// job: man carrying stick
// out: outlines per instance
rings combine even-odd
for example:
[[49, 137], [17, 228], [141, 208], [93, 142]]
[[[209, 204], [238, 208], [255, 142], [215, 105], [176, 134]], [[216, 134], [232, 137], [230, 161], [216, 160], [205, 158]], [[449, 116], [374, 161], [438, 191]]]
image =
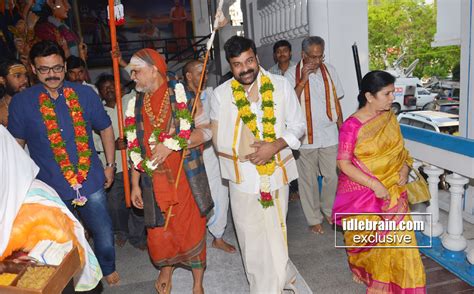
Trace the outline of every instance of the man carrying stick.
[[[160, 267], [160, 273], [155, 284], [158, 293], [170, 293], [173, 269], [177, 265], [183, 265], [191, 268], [194, 280], [193, 293], [203, 293], [203, 276], [206, 263], [206, 217], [196, 203], [186, 173], [182, 171], [177, 179], [181, 155], [180, 150], [193, 147], [211, 138], [206, 129], [199, 129], [200, 125], [207, 125], [205, 119], [199, 118], [199, 111], [195, 115], [196, 129], [191, 129], [192, 121], [187, 98], [181, 83], [172, 88], [169, 87], [166, 75], [167, 67], [159, 53], [150, 49], [143, 49], [134, 54], [129, 65], [132, 79], [136, 82], [136, 91], [143, 93], [131, 99], [126, 109], [125, 128], [130, 157], [133, 165], [131, 199], [134, 206], [144, 209], [148, 236], [147, 242], [151, 259], [155, 266]], [[165, 227], [163, 218], [170, 219]], [[205, 121], [198, 125], [197, 121]], [[174, 116], [172, 108], [176, 109]]]

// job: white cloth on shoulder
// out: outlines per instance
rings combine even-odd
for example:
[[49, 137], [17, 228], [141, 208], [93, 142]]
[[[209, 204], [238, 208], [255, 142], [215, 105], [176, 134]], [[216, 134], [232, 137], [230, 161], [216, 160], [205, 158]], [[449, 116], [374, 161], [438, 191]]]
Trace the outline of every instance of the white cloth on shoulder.
[[30, 186], [39, 171], [39, 168], [11, 135], [6, 128], [0, 125], [0, 254], [2, 256], [8, 244], [14, 220], [22, 204]]

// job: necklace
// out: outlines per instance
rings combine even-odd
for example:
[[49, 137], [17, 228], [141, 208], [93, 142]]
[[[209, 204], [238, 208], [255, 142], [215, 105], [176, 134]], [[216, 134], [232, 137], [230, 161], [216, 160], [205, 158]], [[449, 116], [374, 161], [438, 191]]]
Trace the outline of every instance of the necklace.
[[144, 106], [145, 112], [147, 115], [154, 129], [155, 128], [162, 128], [162, 124], [164, 123], [164, 117], [168, 111], [169, 109], [170, 104], [169, 95], [169, 90], [167, 89], [165, 93], [164, 97], [160, 106], [158, 119], [156, 119], [155, 114], [154, 116], [151, 104], [151, 93], [146, 93], [144, 97]]

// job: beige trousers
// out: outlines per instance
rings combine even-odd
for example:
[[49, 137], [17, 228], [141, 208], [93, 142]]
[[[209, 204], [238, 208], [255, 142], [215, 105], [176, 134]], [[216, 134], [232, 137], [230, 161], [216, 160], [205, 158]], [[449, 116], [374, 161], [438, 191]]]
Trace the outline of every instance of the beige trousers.
[[[278, 201], [276, 198], [276, 192], [272, 192], [275, 204], [274, 206], [264, 209], [258, 201], [260, 195], [244, 193], [236, 189], [236, 184], [231, 182], [229, 186], [232, 213], [239, 244], [241, 249], [245, 269], [250, 286], [250, 293], [281, 293], [287, 284], [296, 278], [296, 271], [288, 256], [288, 251], [281, 225], [279, 214], [277, 209], [280, 208], [285, 228], [286, 228], [286, 214], [288, 206], [288, 201], [289, 187], [285, 186], [278, 190]], [[276, 204], [279, 200], [279, 206]]]
[[[297, 161], [297, 165], [299, 177], [298, 180], [298, 188], [303, 211], [309, 226], [321, 224], [323, 220], [323, 213], [329, 217], [331, 216], [337, 185], [338, 178], [337, 171], [336, 162], [338, 146], [334, 145], [326, 148], [306, 149], [300, 149]], [[318, 178], [319, 174], [323, 177], [321, 194], [320, 196]]]

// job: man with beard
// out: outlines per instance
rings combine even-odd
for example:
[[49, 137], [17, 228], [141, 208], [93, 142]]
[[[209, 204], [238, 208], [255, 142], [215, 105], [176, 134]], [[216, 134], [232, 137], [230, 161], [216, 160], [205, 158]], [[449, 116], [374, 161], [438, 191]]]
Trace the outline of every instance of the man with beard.
[[[193, 278], [193, 293], [204, 293], [202, 281], [206, 264], [206, 218], [198, 205], [192, 184], [185, 167], [177, 179], [181, 154], [180, 150], [187, 149], [190, 153], [185, 160], [193, 157], [193, 147], [200, 145], [206, 132], [197, 128], [202, 120], [195, 118], [196, 129], [192, 129], [188, 119], [190, 115], [186, 110], [191, 104], [183, 88], [177, 85], [173, 88], [168, 86], [167, 69], [164, 59], [157, 51], [147, 48], [139, 51], [133, 55], [128, 66], [131, 71], [131, 78], [136, 82], [136, 90], [141, 93], [129, 102], [126, 109], [125, 128], [131, 160], [133, 164], [131, 180], [132, 185], [131, 199], [134, 206], [144, 211], [148, 235], [148, 246], [150, 257], [154, 265], [161, 270], [155, 284], [156, 290], [160, 293], [170, 293], [173, 269], [177, 266], [191, 267]], [[175, 106], [183, 116], [177, 117], [177, 111], [173, 112]], [[207, 178], [203, 177], [200, 184], [207, 184]], [[166, 227], [162, 212], [169, 223]], [[200, 175], [199, 169], [194, 170]]]
[[0, 93], [1, 98], [0, 101], [0, 123], [6, 127], [8, 123], [8, 108], [12, 98], [18, 92], [22, 91], [28, 87], [28, 80], [26, 67], [19, 61], [15, 60], [7, 60], [0, 63], [0, 86], [1, 84]]
[[[211, 142], [206, 142], [203, 153], [203, 158], [214, 204], [214, 214], [209, 220], [207, 225], [209, 230], [214, 237], [212, 244], [213, 247], [229, 253], [236, 253], [235, 247], [224, 241], [223, 237], [227, 223], [227, 219], [229, 204], [229, 197], [228, 184], [227, 180], [222, 179], [217, 156]], [[183, 76], [189, 91], [195, 96], [197, 92], [201, 75], [203, 68], [203, 63], [198, 60], [191, 60], [184, 65], [183, 70]], [[210, 109], [210, 97], [212, 97], [212, 88], [208, 87], [202, 91], [200, 97], [203, 106], [202, 108], [208, 118]], [[206, 84], [207, 80], [207, 73], [206, 71], [203, 83], [203, 88]]]
[[300, 145], [299, 138], [303, 136], [305, 128], [305, 121], [293, 89], [284, 77], [271, 74], [260, 67], [254, 42], [244, 37], [234, 36], [225, 43], [224, 49], [234, 78], [217, 87], [211, 100], [211, 124], [213, 131], [213, 140], [217, 150], [220, 162], [222, 177], [229, 180], [230, 198], [233, 217], [239, 243], [241, 249], [251, 293], [281, 293], [284, 288], [293, 288], [296, 277], [296, 271], [289, 258], [286, 239], [286, 217], [289, 191], [288, 183], [298, 177], [295, 160], [290, 149], [298, 149]]
[[[339, 101], [344, 95], [343, 89], [335, 68], [329, 64], [324, 62], [325, 41], [320, 37], [316, 36], [305, 37], [302, 43], [302, 60], [296, 65], [287, 70], [285, 76], [294, 88], [304, 111], [307, 125], [306, 135], [300, 148], [297, 162], [299, 174], [298, 187], [303, 211], [311, 231], [316, 234], [324, 234], [322, 224], [324, 216], [328, 223], [332, 226], [332, 208], [335, 197], [338, 179], [336, 167], [336, 160], [338, 148], [338, 128], [342, 123], [343, 118]], [[322, 187], [320, 194], [318, 176], [322, 176]]]
[[[115, 158], [116, 167], [114, 181], [111, 187], [106, 190], [107, 196], [108, 209], [111, 217], [116, 237], [116, 243], [119, 247], [123, 247], [128, 239], [131, 245], [141, 250], [146, 250], [146, 237], [143, 216], [143, 212], [134, 207], [130, 208], [126, 208], [124, 189], [123, 170], [120, 150], [126, 149], [126, 143], [118, 137], [115, 143], [116, 147]], [[109, 74], [103, 74], [97, 79], [96, 86], [102, 100], [105, 104], [104, 107], [111, 120], [113, 129], [115, 134], [119, 134], [118, 118], [116, 106], [116, 97], [115, 92], [114, 77]], [[129, 94], [122, 97], [122, 104], [125, 108], [131, 98]], [[106, 163], [106, 159], [104, 153], [100, 151], [99, 156], [104, 166]], [[97, 149], [103, 150], [101, 142], [99, 142], [100, 146], [95, 145]]]
[[[41, 41], [32, 47], [29, 58], [34, 73], [39, 80], [38, 84], [23, 91], [13, 98], [9, 108], [10, 115], [8, 129], [23, 148], [27, 143], [31, 157], [40, 168], [37, 178], [53, 187], [71, 212], [77, 210], [79, 217], [92, 235], [94, 242], [94, 250], [106, 281], [112, 285], [117, 284], [120, 280], [115, 268], [115, 255], [112, 225], [107, 209], [105, 190], [113, 181], [115, 163], [114, 136], [111, 123], [97, 94], [89, 87], [64, 81], [65, 73], [65, 55], [63, 50], [57, 43], [50, 41]], [[104, 146], [107, 163], [104, 169], [99, 159], [92, 142], [92, 129], [99, 131]]]
[[275, 74], [280, 75], [284, 75], [287, 70], [292, 66], [297, 64], [291, 60], [292, 54], [291, 44], [286, 40], [280, 40], [275, 43], [273, 47], [273, 51], [274, 59], [276, 60], [276, 64], [269, 69], [269, 72]]

